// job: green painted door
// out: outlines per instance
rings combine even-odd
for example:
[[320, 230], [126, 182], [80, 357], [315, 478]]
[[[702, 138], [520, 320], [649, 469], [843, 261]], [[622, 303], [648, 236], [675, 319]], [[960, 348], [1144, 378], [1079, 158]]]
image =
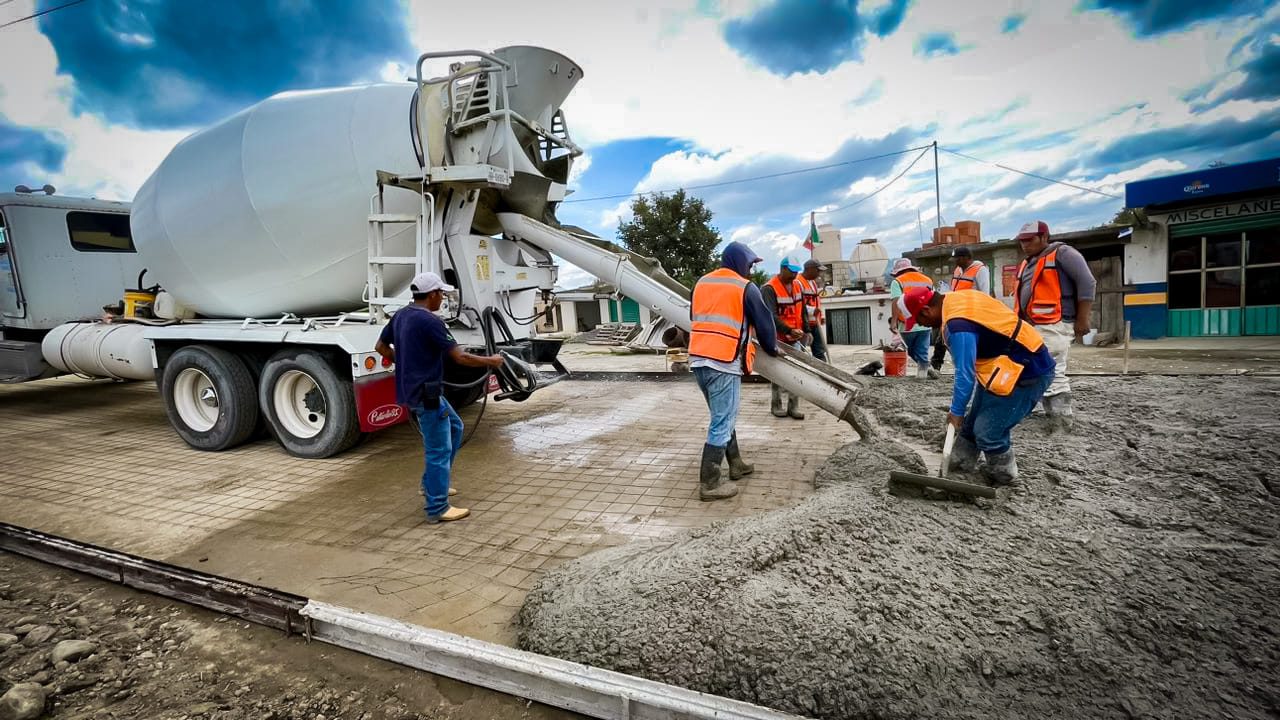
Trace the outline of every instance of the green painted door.
[[622, 322], [627, 322], [640, 323], [640, 312], [638, 303], [634, 300], [630, 298], [623, 298], [621, 310]]

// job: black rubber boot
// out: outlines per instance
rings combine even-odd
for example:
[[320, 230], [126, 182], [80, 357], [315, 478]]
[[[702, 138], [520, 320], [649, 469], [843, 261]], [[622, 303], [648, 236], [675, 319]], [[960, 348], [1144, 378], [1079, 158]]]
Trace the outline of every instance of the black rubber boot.
[[711, 501], [730, 498], [738, 493], [736, 486], [729, 482], [723, 481], [721, 475], [721, 464], [725, 456], [725, 448], [704, 444], [700, 468], [700, 479], [699, 496], [702, 501]]
[[733, 433], [725, 450], [729, 467], [731, 480], [736, 481], [754, 472], [754, 466], [743, 461], [740, 452], [736, 437], [736, 433]]
[[1013, 450], [1011, 449], [1005, 453], [997, 454], [986, 453], [986, 464], [983, 469], [984, 475], [991, 481], [993, 485], [1000, 486], [1008, 485], [1018, 478], [1018, 470]]
[[771, 386], [771, 414], [776, 417], [786, 417], [787, 413], [783, 401], [781, 388], [775, 384]]
[[974, 442], [957, 435], [950, 459], [949, 471], [971, 472], [977, 469], [980, 453]]

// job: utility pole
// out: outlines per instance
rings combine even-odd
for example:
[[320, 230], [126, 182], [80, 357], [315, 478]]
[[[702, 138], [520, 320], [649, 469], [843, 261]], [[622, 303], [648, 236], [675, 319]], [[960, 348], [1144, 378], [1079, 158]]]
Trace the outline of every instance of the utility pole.
[[942, 220], [940, 210], [940, 186], [938, 160], [938, 144], [935, 138], [933, 142], [933, 150], [935, 165], [935, 185], [936, 217], [936, 226], [940, 229]]

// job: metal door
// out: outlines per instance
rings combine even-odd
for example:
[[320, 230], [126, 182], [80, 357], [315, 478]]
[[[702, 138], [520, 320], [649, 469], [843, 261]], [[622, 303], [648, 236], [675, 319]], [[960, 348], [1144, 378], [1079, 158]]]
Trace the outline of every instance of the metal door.
[[838, 310], [828, 310], [825, 314], [830, 332], [829, 343], [836, 345], [846, 345], [850, 344], [849, 337], [849, 310], [843, 309]]
[[3, 212], [0, 212], [0, 316], [16, 318], [24, 318], [25, 312], [20, 297], [13, 257], [13, 250], [9, 242], [8, 229], [5, 221]]

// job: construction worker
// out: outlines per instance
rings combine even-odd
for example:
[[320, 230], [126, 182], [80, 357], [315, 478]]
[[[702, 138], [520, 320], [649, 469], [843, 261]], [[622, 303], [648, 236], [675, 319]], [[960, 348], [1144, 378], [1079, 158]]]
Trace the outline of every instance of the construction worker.
[[806, 329], [811, 335], [810, 349], [815, 358], [824, 362], [828, 362], [827, 349], [825, 338], [825, 319], [822, 312], [820, 294], [823, 288], [821, 272], [824, 268], [818, 261], [811, 259], [804, 263], [803, 270], [797, 281], [801, 287], [806, 325]]
[[1017, 237], [1024, 259], [1018, 267], [1015, 294], [1015, 309], [1020, 317], [1036, 326], [1056, 362], [1054, 382], [1045, 393], [1043, 400], [1045, 414], [1070, 429], [1072, 421], [1072, 400], [1067, 376], [1068, 350], [1073, 340], [1080, 340], [1088, 333], [1096, 283], [1085, 259], [1076, 249], [1062, 243], [1051, 242], [1048, 225], [1040, 220], [1023, 225]]
[[[762, 289], [763, 300], [774, 319], [776, 340], [803, 351], [812, 337], [805, 330], [803, 298], [797, 278], [803, 268], [797, 259], [785, 257], [781, 261], [779, 272], [769, 280]], [[799, 397], [786, 393], [778, 384], [771, 384], [771, 413], [776, 417], [790, 417], [802, 421], [806, 417], [799, 409]]]
[[[952, 257], [954, 268], [951, 281], [950, 290], [975, 289], [985, 294], [990, 294], [990, 278], [983, 263], [973, 258], [971, 249], [966, 245], [960, 245], [953, 250]], [[931, 366], [936, 370], [941, 370], [946, 354], [946, 348], [940, 333], [935, 333], [933, 354], [931, 360]]]
[[497, 369], [504, 361], [502, 355], [478, 356], [466, 352], [459, 347], [444, 322], [434, 313], [440, 308], [445, 293], [453, 291], [435, 272], [423, 272], [414, 277], [410, 286], [413, 302], [397, 312], [383, 329], [374, 349], [383, 357], [396, 363], [395, 379], [397, 403], [408, 408], [414, 417], [424, 444], [424, 469], [420, 483], [425, 501], [426, 520], [430, 524], [460, 520], [470, 515], [469, 509], [451, 506], [448, 497], [454, 493], [450, 486], [451, 465], [461, 446], [464, 424], [443, 394], [443, 376], [445, 357], [463, 366]]
[[[768, 355], [777, 355], [773, 322], [758, 287], [750, 281], [751, 267], [762, 260], [743, 243], [733, 241], [723, 250], [720, 268], [702, 277], [693, 290], [691, 312], [690, 367], [709, 406], [710, 423], [700, 465], [699, 498], [704, 501], [730, 498], [738, 493], [735, 481], [752, 473], [755, 468], [742, 460], [734, 428], [739, 408], [742, 376], [751, 372], [755, 348], [749, 341], [754, 336]], [[721, 463], [727, 456], [731, 480], [724, 482], [721, 476]]]
[[1011, 442], [1011, 430], [1032, 411], [1054, 379], [1054, 360], [1046, 344], [1035, 328], [999, 301], [976, 290], [962, 290], [941, 294], [927, 288], [911, 288], [896, 302], [909, 330], [913, 324], [941, 329], [957, 368], [947, 421], [959, 432], [950, 458], [950, 469], [967, 472], [977, 469], [980, 453], [986, 455], [982, 473], [996, 485], [1008, 484], [1017, 478], [1018, 470]]
[[[907, 348], [908, 354], [917, 366], [917, 378], [935, 378], [939, 375], [929, 364], [929, 357], [931, 334], [928, 327], [915, 327], [909, 330], [905, 329], [905, 318], [896, 311], [897, 303], [894, 304], [895, 311], [890, 313], [889, 325], [892, 331], [900, 335]], [[890, 296], [895, 300], [903, 296], [906, 291], [915, 288], [933, 289], [933, 281], [912, 264], [908, 258], [900, 258], [894, 262], [891, 273], [893, 278], [890, 285]]]

